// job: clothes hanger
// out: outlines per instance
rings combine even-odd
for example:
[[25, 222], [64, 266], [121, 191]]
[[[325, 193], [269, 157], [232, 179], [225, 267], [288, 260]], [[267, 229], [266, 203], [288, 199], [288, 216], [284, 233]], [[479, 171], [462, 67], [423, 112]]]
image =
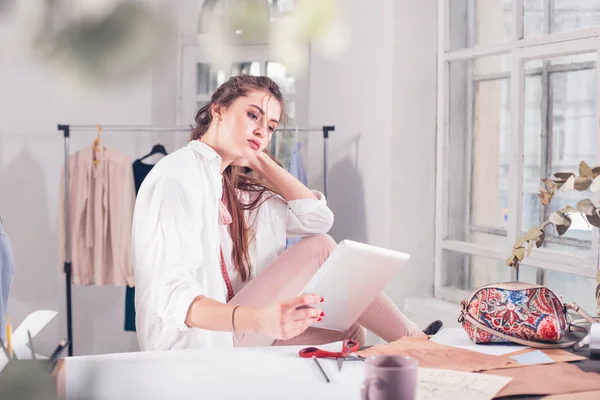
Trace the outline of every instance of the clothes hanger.
[[[95, 140], [94, 141], [93, 146], [94, 152], [96, 153], [100, 152], [101, 138], [102, 127], [101, 124], [98, 124], [97, 136]], [[94, 154], [94, 164], [98, 164], [101, 162], [100, 161], [96, 155], [97, 154]]]
[[155, 154], [162, 154], [166, 156], [168, 154], [165, 148], [162, 144], [157, 144], [155, 145], [154, 145], [150, 152], [144, 156], [138, 159], [138, 161], [141, 161]]

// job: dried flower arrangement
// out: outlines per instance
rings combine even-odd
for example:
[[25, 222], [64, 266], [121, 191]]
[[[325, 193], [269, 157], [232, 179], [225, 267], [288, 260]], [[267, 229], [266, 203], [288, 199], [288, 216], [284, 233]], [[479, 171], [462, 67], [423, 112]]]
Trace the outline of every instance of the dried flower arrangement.
[[[550, 214], [547, 221], [530, 229], [525, 235], [517, 240], [513, 246], [512, 253], [506, 262], [507, 266], [511, 266], [517, 269], [524, 258], [530, 254], [534, 246], [538, 248], [542, 246], [545, 238], [545, 228], [550, 225], [554, 227], [559, 236], [564, 235], [570, 227], [572, 221], [569, 215], [573, 213], [581, 213], [590, 225], [600, 229], [600, 208], [597, 208], [591, 200], [586, 198], [578, 202], [575, 207], [567, 206]], [[583, 160], [579, 166], [579, 173], [560, 172], [554, 173], [554, 179], [542, 179], [545, 188], [540, 188], [539, 198], [542, 204], [546, 206], [550, 204], [554, 196], [561, 192], [565, 192], [575, 190], [596, 192], [600, 191], [600, 166], [591, 169]], [[596, 312], [600, 315], [600, 269], [597, 273], [597, 285], [595, 294], [597, 306]]]

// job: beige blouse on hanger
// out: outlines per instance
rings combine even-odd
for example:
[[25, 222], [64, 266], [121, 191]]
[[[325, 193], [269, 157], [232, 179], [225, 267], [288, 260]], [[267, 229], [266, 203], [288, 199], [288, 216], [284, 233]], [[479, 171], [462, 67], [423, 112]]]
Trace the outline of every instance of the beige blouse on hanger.
[[[131, 257], [131, 229], [135, 199], [135, 192], [131, 160], [121, 152], [105, 145], [99, 146], [99, 152], [94, 155], [94, 149], [91, 145], [69, 157], [71, 249], [72, 273], [72, 283], [82, 285], [134, 285]], [[61, 267], [65, 259], [65, 229], [64, 214], [65, 200], [63, 171], [60, 188], [59, 233], [59, 251]]]

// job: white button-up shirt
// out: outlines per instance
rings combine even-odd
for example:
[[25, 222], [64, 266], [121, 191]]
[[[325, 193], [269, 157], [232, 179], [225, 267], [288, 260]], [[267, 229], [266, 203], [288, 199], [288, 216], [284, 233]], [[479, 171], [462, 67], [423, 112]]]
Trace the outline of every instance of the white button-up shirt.
[[[226, 265], [236, 294], [244, 285], [231, 262], [232, 241], [225, 226], [220, 224], [218, 207], [222, 195], [221, 158], [215, 150], [201, 141], [196, 140], [160, 160], [143, 181], [137, 196], [134, 214], [132, 237], [134, 272], [136, 287], [136, 328], [141, 350], [159, 350], [184, 348], [233, 347], [232, 333], [189, 328], [184, 322], [190, 305], [197, 296], [205, 296], [226, 303], [227, 291], [220, 265], [220, 248], [222, 244]], [[286, 237], [300, 237], [328, 232], [333, 223], [333, 216], [322, 193], [314, 191], [319, 200], [303, 199], [287, 202], [280, 196], [274, 196], [246, 217], [255, 233], [255, 238], [249, 245], [252, 266], [251, 277], [255, 277], [265, 267], [271, 263], [286, 249]]]

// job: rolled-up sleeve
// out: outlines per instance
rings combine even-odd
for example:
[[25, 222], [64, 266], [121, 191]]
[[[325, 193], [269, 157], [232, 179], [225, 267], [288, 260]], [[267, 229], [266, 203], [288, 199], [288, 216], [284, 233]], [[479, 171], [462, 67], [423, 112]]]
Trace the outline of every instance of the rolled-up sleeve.
[[172, 179], [162, 179], [147, 187], [138, 194], [134, 222], [134, 250], [136, 285], [144, 292], [140, 297], [142, 301], [141, 307], [152, 307], [165, 324], [183, 330], [189, 329], [185, 322], [188, 310], [194, 299], [203, 294], [203, 289], [197, 277], [197, 270], [203, 267], [203, 248], [201, 239], [203, 226], [202, 216], [194, 213], [194, 209], [202, 209], [197, 205], [191, 208], [191, 201], [198, 200], [188, 198], [184, 189], [180, 183]]
[[286, 230], [287, 236], [291, 238], [311, 235], [326, 234], [332, 227], [334, 220], [334, 215], [327, 205], [325, 197], [320, 191], [312, 190], [317, 199], [300, 199], [287, 202], [288, 208], [286, 214]]

